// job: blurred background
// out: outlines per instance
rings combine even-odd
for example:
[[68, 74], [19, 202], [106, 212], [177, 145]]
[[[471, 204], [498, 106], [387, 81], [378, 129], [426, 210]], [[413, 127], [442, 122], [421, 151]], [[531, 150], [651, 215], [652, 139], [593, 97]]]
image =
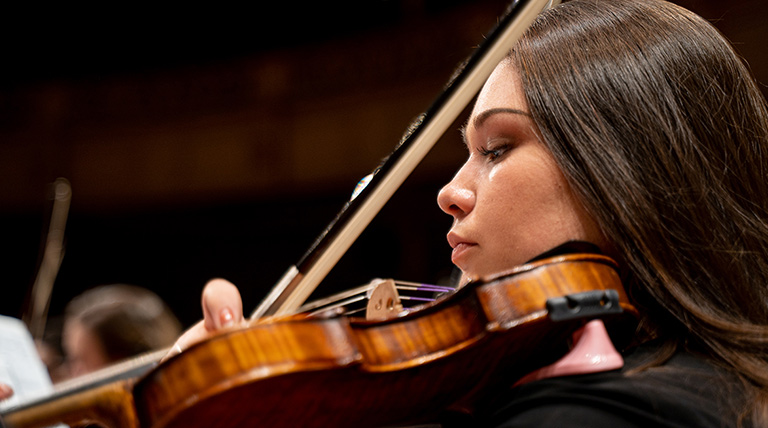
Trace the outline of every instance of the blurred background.
[[[413, 119], [430, 106], [458, 64], [473, 51], [506, 8], [507, 0], [369, 0], [360, 2], [288, 2], [252, 7], [202, 6], [173, 9], [124, 3], [105, 9], [7, 9], [3, 19], [0, 106], [0, 314], [21, 317], [26, 310], [31, 286], [38, 271], [52, 206], [51, 185], [59, 176], [71, 182], [72, 196], [65, 232], [65, 254], [52, 291], [49, 329], [55, 330], [66, 303], [85, 290], [102, 284], [127, 283], [151, 289], [165, 300], [185, 327], [200, 319], [199, 295], [207, 279], [222, 276], [239, 285], [247, 312], [251, 312], [284, 271], [299, 259], [346, 202], [357, 182], [389, 154]], [[315, 293], [320, 296], [356, 286], [378, 277], [438, 283], [451, 276], [450, 251], [444, 237], [452, 221], [435, 204], [437, 192], [459, 167], [465, 155], [458, 133], [460, 118]], [[749, 64], [765, 93], [768, 82], [768, 6], [760, 0], [679, 0], [681, 4], [712, 21], [728, 37]]]

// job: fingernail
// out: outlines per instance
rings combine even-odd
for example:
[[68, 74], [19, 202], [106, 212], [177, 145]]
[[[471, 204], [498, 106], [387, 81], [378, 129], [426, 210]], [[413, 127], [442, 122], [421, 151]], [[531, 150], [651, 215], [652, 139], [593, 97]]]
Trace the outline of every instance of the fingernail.
[[232, 312], [229, 308], [225, 308], [220, 311], [219, 316], [220, 327], [228, 327], [233, 325], [234, 323], [234, 317]]

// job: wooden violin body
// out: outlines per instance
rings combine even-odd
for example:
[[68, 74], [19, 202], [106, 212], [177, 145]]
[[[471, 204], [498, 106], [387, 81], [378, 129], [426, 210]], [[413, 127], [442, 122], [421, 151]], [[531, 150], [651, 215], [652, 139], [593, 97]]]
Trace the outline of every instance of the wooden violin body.
[[[496, 388], [510, 387], [520, 377], [559, 358], [565, 351], [568, 337], [589, 318], [600, 317], [610, 327], [632, 326], [636, 314], [625, 294], [613, 261], [600, 255], [580, 254], [555, 257], [524, 265], [489, 281], [471, 283], [453, 294], [393, 319], [374, 321], [341, 316], [321, 318], [294, 318], [261, 322], [241, 330], [228, 331], [172, 357], [135, 382], [124, 381], [92, 396], [101, 398], [79, 407], [73, 396], [65, 410], [38, 406], [28, 411], [22, 409], [6, 415], [7, 424], [17, 428], [44, 427], [58, 421], [73, 425], [96, 421], [109, 427], [161, 428], [180, 427], [302, 427], [387, 426], [428, 421], [449, 410], [471, 412], [477, 402]], [[567, 311], [563, 321], [553, 321], [553, 313]], [[572, 297], [563, 307], [555, 302], [564, 296]], [[579, 296], [589, 296], [587, 307], [581, 307]]]

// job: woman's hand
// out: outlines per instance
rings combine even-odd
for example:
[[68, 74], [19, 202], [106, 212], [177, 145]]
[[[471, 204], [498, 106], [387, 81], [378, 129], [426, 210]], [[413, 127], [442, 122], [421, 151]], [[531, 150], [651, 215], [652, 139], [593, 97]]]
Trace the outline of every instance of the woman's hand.
[[3, 383], [0, 383], [0, 401], [4, 400], [11, 397], [14, 393], [12, 388], [8, 385]]
[[171, 350], [163, 359], [164, 360], [181, 352], [188, 347], [209, 337], [214, 333], [223, 329], [240, 326], [244, 326], [247, 322], [243, 316], [241, 296], [237, 288], [231, 282], [221, 279], [214, 279], [207, 283], [202, 294], [202, 304], [204, 319], [193, 326], [180, 336]]

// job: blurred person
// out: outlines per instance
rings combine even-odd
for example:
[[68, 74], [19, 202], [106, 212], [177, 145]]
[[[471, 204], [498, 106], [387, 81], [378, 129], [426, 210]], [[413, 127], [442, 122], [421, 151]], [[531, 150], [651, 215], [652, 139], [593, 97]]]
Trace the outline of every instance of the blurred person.
[[47, 370], [52, 382], [56, 383], [69, 377], [67, 366], [61, 343], [62, 319], [61, 315], [47, 320], [45, 331], [43, 337], [34, 340], [36, 350]]
[[181, 332], [181, 325], [177, 318], [159, 296], [147, 289], [133, 285], [121, 284], [99, 286], [86, 291], [72, 300], [65, 309], [62, 337], [62, 344], [66, 357], [69, 377], [75, 377], [89, 373], [125, 359], [172, 345]]

